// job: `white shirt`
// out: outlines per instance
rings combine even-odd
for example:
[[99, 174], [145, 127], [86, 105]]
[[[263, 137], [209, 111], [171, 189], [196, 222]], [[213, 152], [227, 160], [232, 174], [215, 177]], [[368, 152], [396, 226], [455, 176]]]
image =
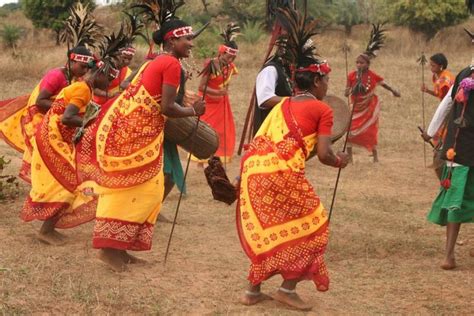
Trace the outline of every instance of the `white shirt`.
[[[439, 105], [433, 117], [427, 130], [427, 134], [431, 137], [435, 136], [438, 131], [441, 127], [446, 118], [450, 111], [454, 102], [451, 96], [452, 95], [453, 85], [449, 90], [447, 94], [443, 99]], [[446, 161], [446, 165], [452, 167], [463, 166], [457, 163], [456, 162]]]
[[276, 96], [275, 92], [277, 84], [278, 76], [277, 69], [273, 66], [270, 65], [262, 69], [259, 73], [256, 79], [256, 94], [258, 107], [262, 109], [262, 104], [271, 98]]
[[447, 94], [443, 99], [439, 105], [434, 115], [426, 132], [430, 137], [434, 137], [442, 125], [445, 119], [449, 113], [453, 104], [453, 100], [451, 96], [453, 87], [451, 87]]

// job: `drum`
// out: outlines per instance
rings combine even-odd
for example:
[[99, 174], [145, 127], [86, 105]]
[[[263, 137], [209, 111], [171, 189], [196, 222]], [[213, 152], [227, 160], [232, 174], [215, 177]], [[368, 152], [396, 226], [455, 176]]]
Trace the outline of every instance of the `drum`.
[[217, 134], [214, 129], [210, 127], [207, 123], [200, 121], [197, 129], [194, 133], [197, 121], [197, 117], [186, 117], [184, 118], [168, 118], [165, 125], [165, 139], [178, 145], [195, 156], [197, 159], [207, 159], [214, 155], [218, 148], [219, 144], [219, 139]]
[[[333, 143], [334, 143], [346, 134], [347, 130], [349, 127], [351, 119], [351, 111], [346, 101], [336, 96], [332, 95], [327, 95], [323, 101], [331, 107], [333, 111], [334, 120], [331, 139]], [[316, 148], [309, 154], [308, 160], [316, 155]]]

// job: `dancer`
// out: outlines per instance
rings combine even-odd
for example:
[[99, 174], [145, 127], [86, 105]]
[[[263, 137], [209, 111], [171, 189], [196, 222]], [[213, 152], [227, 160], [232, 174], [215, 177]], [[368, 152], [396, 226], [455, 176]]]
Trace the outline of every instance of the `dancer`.
[[451, 87], [454, 83], [454, 77], [452, 73], [447, 69], [448, 65], [448, 61], [445, 55], [441, 53], [438, 53], [430, 57], [430, 67], [432, 74], [433, 72], [432, 80], [434, 87], [433, 91], [429, 89], [423, 84], [421, 88], [421, 91], [436, 97], [441, 101], [446, 95]]
[[233, 75], [239, 74], [237, 68], [233, 63], [238, 54], [238, 47], [235, 41], [236, 36], [239, 35], [240, 27], [233, 23], [229, 23], [226, 28], [221, 34], [225, 42], [219, 48], [219, 52], [217, 57], [206, 61], [205, 69], [208, 69], [208, 63], [213, 63], [218, 74], [211, 74], [208, 83], [207, 80], [207, 74], [202, 74], [199, 86], [199, 95], [202, 96], [207, 83], [207, 91], [205, 98], [206, 104], [206, 113], [200, 118], [209, 124], [217, 133], [219, 137], [219, 147], [214, 155], [221, 158], [224, 163], [231, 161], [234, 152], [235, 142], [235, 125], [229, 97], [229, 85]]
[[92, 54], [87, 47], [91, 47], [97, 43], [97, 38], [101, 36], [102, 28], [96, 23], [94, 18], [88, 11], [88, 6], [84, 7], [80, 2], [70, 9], [70, 16], [68, 20], [68, 27], [74, 29], [76, 33], [83, 32], [88, 35], [83, 37], [82, 42], [77, 41], [68, 46], [72, 48], [67, 51], [67, 62], [65, 66], [51, 70], [42, 78], [40, 82], [31, 93], [26, 103], [22, 102], [15, 102], [2, 106], [0, 118], [0, 137], [5, 139], [5, 141], [18, 151], [23, 153], [23, 162], [18, 176], [27, 182], [31, 182], [31, 153], [32, 149], [31, 142], [42, 119], [51, 106], [54, 100], [61, 90], [67, 86], [72, 82], [81, 80], [89, 69], [88, 63], [93, 60]]
[[[73, 141], [78, 128], [84, 128], [87, 121], [91, 119], [87, 113], [92, 111], [88, 107], [98, 109], [97, 105], [91, 104], [93, 88], [106, 89], [111, 81], [119, 75], [119, 71], [115, 67], [119, 53], [118, 49], [127, 43], [124, 38], [112, 36], [107, 38], [107, 45], [103, 47], [100, 61], [96, 61], [94, 66], [82, 81], [74, 83], [62, 90], [52, 104], [39, 126], [32, 143], [32, 187], [21, 213], [21, 218], [25, 221], [40, 220], [44, 221], [37, 238], [51, 245], [59, 245], [65, 242], [65, 236], [57, 232], [55, 228], [70, 228], [95, 219], [97, 197], [84, 194], [78, 190], [79, 181], [77, 177], [76, 156], [75, 148]], [[73, 32], [69, 37], [76, 38], [77, 34]]]
[[[142, 67], [128, 88], [104, 110], [82, 139], [78, 147], [78, 163], [82, 166], [79, 171], [81, 178], [90, 184], [95, 193], [99, 195], [97, 211], [92, 244], [94, 248], [100, 249], [99, 258], [115, 271], [122, 271], [126, 269], [126, 264], [136, 262], [136, 258], [130, 255], [126, 250], [141, 251], [151, 249], [153, 228], [162, 205], [164, 190], [163, 161], [163, 146], [165, 117], [182, 117], [203, 115], [205, 102], [198, 100], [190, 107], [181, 107], [174, 104], [180, 82], [181, 67], [179, 59], [188, 57], [192, 48], [193, 28], [173, 15], [177, 7], [164, 7], [162, 1], [152, 1], [155, 6], [146, 6], [145, 11], [153, 16], [161, 28], [152, 35], [156, 45], [163, 45], [163, 53]], [[153, 9], [158, 8], [159, 12]]]
[[[305, 175], [305, 160], [316, 145], [319, 159], [324, 164], [338, 168], [344, 168], [348, 162], [348, 154], [342, 153], [334, 154], [331, 148], [331, 131], [333, 123], [333, 114], [331, 108], [321, 101], [325, 96], [328, 88], [330, 66], [326, 63], [315, 58], [313, 45], [305, 45], [316, 31], [314, 22], [303, 23], [304, 15], [291, 9], [280, 12], [282, 21], [297, 38], [297, 42], [288, 46], [294, 51], [296, 65], [295, 82], [300, 92], [295, 97], [285, 98], [273, 108], [243, 156], [241, 170], [240, 197], [237, 208], [237, 228], [242, 247], [251, 261], [248, 279], [250, 284], [241, 301], [246, 305], [252, 305], [268, 298], [261, 290], [262, 282], [279, 273], [285, 279], [274, 295], [274, 299], [301, 310], [310, 310], [311, 306], [303, 301], [296, 293], [296, 285], [302, 280], [313, 280], [318, 291], [327, 291], [329, 287], [329, 277], [323, 257], [328, 240], [328, 214]], [[294, 25], [303, 29], [293, 29]]]
[[[427, 218], [430, 222], [446, 227], [446, 246], [444, 262], [440, 265], [442, 269], [449, 270], [456, 268], [455, 251], [456, 242], [462, 223], [474, 223], [474, 153], [473, 149], [474, 135], [474, 127], [472, 123], [474, 119], [474, 70], [473, 64], [460, 72], [456, 77], [454, 85], [440, 104], [423, 138], [428, 142], [436, 134], [446, 118], [448, 119], [447, 132], [441, 152], [446, 163], [443, 171], [439, 193], [434, 202]], [[470, 253], [474, 258], [474, 249]]]
[[356, 60], [356, 64], [357, 70], [352, 72], [348, 75], [347, 86], [345, 92], [346, 96], [351, 96], [351, 102], [354, 109], [354, 114], [351, 125], [351, 130], [349, 136], [347, 151], [352, 160], [352, 145], [357, 145], [365, 147], [368, 151], [372, 153], [374, 162], [379, 162], [377, 149], [378, 139], [378, 125], [381, 107], [378, 97], [375, 93], [375, 89], [379, 85], [391, 92], [396, 97], [401, 97], [400, 93], [387, 84], [384, 79], [369, 69], [372, 60], [376, 57], [376, 53], [383, 45], [385, 38], [383, 26], [379, 24], [373, 26], [369, 42], [365, 52], [359, 55]]

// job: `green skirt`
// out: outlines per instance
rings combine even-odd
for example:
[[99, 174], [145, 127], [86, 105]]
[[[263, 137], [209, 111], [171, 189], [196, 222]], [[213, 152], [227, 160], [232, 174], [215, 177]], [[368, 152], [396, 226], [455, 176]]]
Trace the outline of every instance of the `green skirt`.
[[186, 189], [184, 181], [184, 174], [176, 144], [170, 142], [164, 139], [163, 149], [164, 155], [164, 173], [171, 176], [171, 178], [175, 185], [177, 185], [178, 189], [184, 193], [186, 192]]
[[[427, 217], [430, 222], [444, 226], [448, 223], [470, 223], [474, 222], [474, 168], [461, 166], [452, 168], [451, 185], [449, 189], [441, 187], [438, 195], [433, 204], [430, 212]], [[449, 169], [446, 165], [443, 170], [442, 180], [447, 179]]]

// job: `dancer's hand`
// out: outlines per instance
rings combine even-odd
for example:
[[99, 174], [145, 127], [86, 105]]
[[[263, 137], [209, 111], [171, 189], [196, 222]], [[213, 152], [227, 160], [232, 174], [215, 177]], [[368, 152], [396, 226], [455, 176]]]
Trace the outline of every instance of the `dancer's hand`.
[[393, 96], [399, 98], [397, 97], [401, 97], [401, 95], [399, 91], [395, 90], [392, 91]]
[[421, 136], [425, 142], [428, 142], [433, 138], [426, 133], [427, 132], [423, 132], [421, 135]]
[[424, 83], [421, 87], [421, 92], [425, 92], [424, 93], [428, 92], [428, 89]]
[[337, 153], [338, 161], [340, 160], [340, 162], [337, 167], [344, 168], [349, 164], [350, 160], [350, 155], [347, 153], [343, 152], [339, 152]]
[[194, 111], [196, 116], [200, 116], [204, 114], [205, 112], [205, 101], [203, 100], [198, 100], [193, 103], [193, 105]]

